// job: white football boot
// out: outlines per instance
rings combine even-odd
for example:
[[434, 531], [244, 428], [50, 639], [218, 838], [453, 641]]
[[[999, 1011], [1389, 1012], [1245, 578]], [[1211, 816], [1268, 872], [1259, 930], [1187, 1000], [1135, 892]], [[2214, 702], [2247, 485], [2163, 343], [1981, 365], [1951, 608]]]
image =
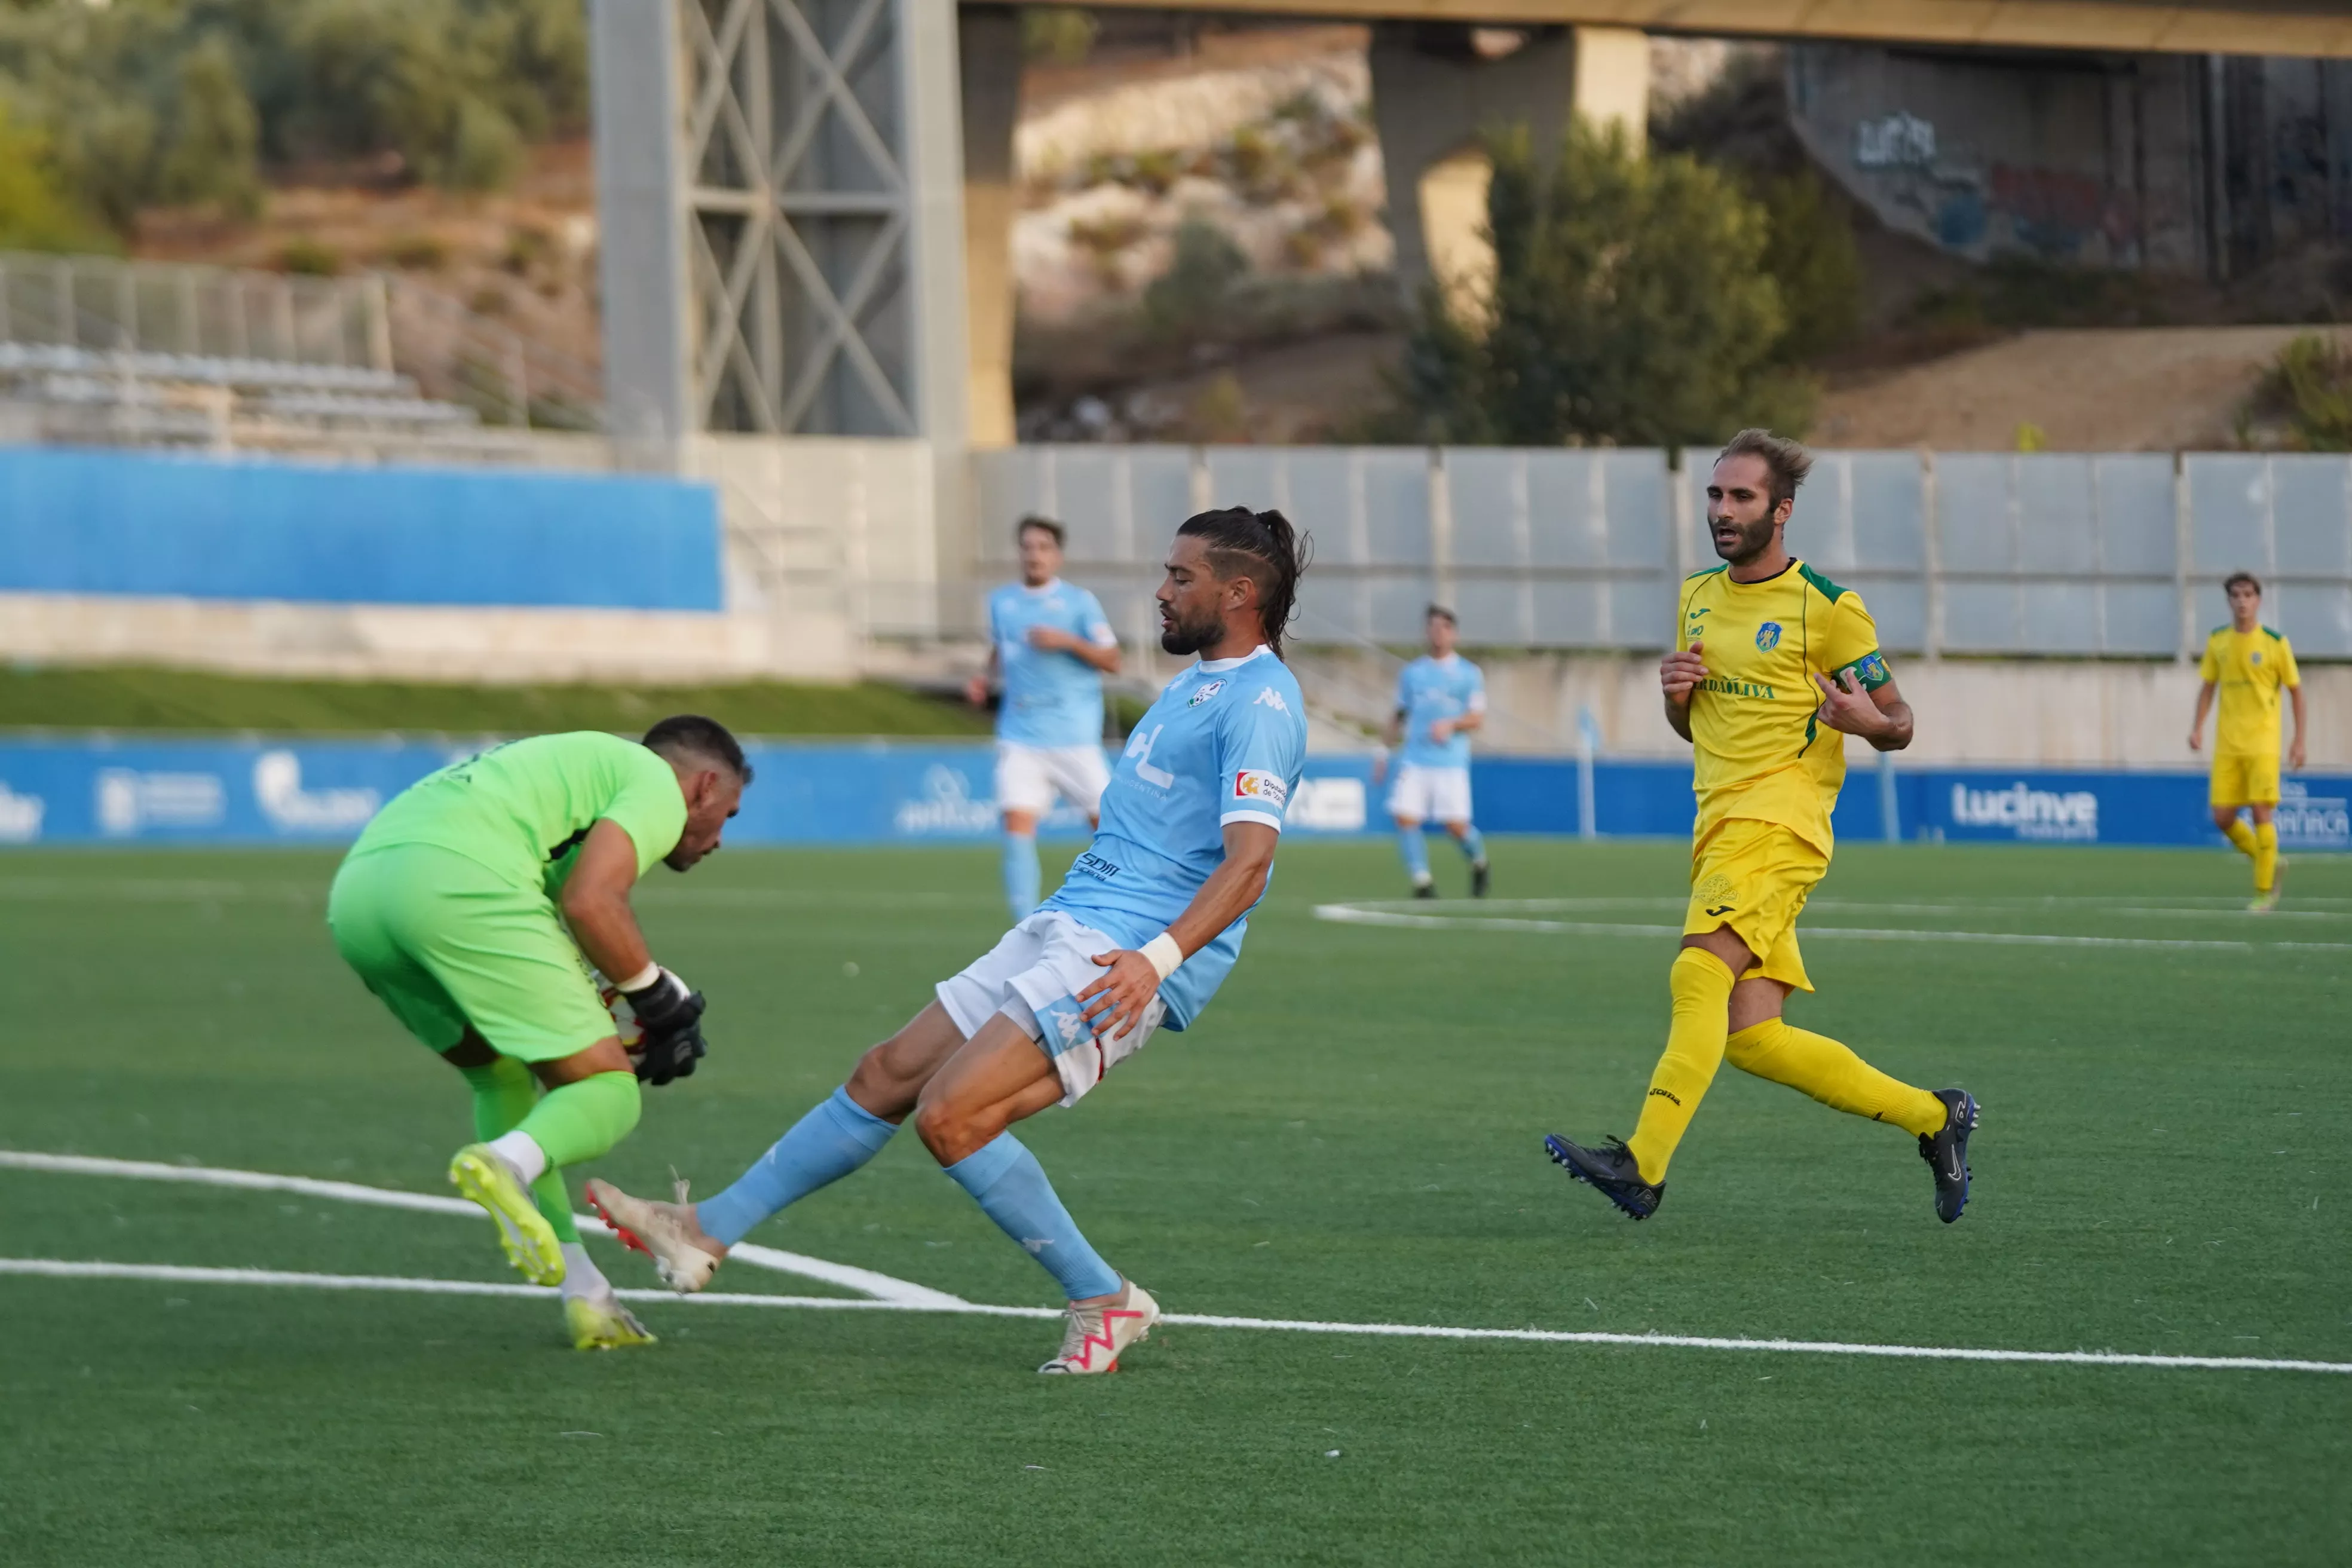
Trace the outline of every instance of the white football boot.
[[1037, 1369], [1044, 1374], [1101, 1374], [1117, 1371], [1120, 1353], [1130, 1344], [1146, 1339], [1161, 1314], [1157, 1301], [1139, 1286], [1123, 1279], [1120, 1294], [1107, 1302], [1091, 1306], [1070, 1305], [1066, 1310], [1066, 1333], [1058, 1354]]
[[584, 1185], [584, 1195], [626, 1246], [649, 1256], [662, 1282], [681, 1295], [702, 1290], [725, 1256], [726, 1247], [704, 1234], [692, 1206], [685, 1201], [688, 1184], [682, 1179], [676, 1184], [677, 1202], [662, 1203], [632, 1197], [604, 1180], [591, 1178]]

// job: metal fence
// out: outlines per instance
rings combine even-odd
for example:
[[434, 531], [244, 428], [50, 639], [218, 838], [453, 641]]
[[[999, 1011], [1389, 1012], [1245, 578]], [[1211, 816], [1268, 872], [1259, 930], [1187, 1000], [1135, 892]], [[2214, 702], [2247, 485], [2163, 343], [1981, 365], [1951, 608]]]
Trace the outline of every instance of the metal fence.
[[[1302, 639], [1407, 644], [1419, 640], [1422, 607], [1434, 600], [1455, 605], [1473, 644], [1566, 649], [1658, 648], [1668, 639], [1680, 578], [1716, 562], [1704, 532], [1706, 465], [1654, 450], [1033, 446], [982, 455], [976, 461], [982, 573], [1012, 570], [1013, 520], [1033, 510], [1057, 518], [1070, 530], [1069, 576], [1097, 588], [1128, 632], [1150, 589], [1171, 523], [1197, 509], [1241, 503], [1278, 507], [1315, 537], [1316, 564], [1302, 591]], [[2352, 658], [2352, 457], [2238, 454], [2113, 455], [1822, 451], [1789, 531], [1791, 550], [1865, 597], [1889, 649], [1899, 653], [2159, 658], [2192, 657], [2226, 611], [2216, 584], [2230, 570], [2253, 570], [2266, 584], [2265, 619], [2287, 629], [2305, 658]]]

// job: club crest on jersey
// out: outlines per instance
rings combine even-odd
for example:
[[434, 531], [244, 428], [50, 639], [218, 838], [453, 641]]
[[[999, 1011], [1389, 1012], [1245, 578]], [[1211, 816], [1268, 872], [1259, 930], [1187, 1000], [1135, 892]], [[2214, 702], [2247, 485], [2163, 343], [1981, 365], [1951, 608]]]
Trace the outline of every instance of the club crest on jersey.
[[1235, 799], [1255, 799], [1281, 807], [1286, 804], [1287, 785], [1279, 775], [1266, 772], [1244, 769], [1237, 771], [1234, 781], [1234, 795]]
[[2258, 665], [2262, 662], [2263, 656], [2259, 650], [2253, 650], [2250, 656], [2252, 663]]
[[1782, 628], [1780, 623], [1768, 621], [1759, 626], [1755, 636], [1755, 642], [1759, 650], [1769, 651], [1776, 647], [1782, 635]]
[[1188, 707], [1196, 707], [1215, 696], [1223, 689], [1225, 682], [1220, 679], [1209, 683], [1192, 694], [1188, 702]]

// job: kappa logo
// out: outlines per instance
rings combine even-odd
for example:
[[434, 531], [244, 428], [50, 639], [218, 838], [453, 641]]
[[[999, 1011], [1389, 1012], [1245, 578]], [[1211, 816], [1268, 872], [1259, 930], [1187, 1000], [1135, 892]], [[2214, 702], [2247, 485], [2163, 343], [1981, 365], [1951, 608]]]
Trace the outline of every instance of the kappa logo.
[[1254, 700], [1254, 705], [1265, 705], [1286, 715], [1290, 711], [1279, 692], [1269, 687], [1261, 689]]
[[1237, 799], [1257, 799], [1280, 807], [1286, 804], [1288, 789], [1283, 778], [1272, 773], [1245, 769], [1237, 771], [1234, 780], [1234, 796]]
[[1061, 1043], [1066, 1050], [1092, 1037], [1091, 1032], [1082, 1016], [1074, 1009], [1057, 1012], [1053, 1015]]
[[1759, 626], [1755, 636], [1755, 644], [1759, 650], [1769, 651], [1776, 647], [1781, 637], [1782, 628], [1780, 623], [1768, 621]]
[[1223, 689], [1225, 682], [1222, 679], [1212, 682], [1197, 690], [1189, 700], [1187, 707], [1196, 707], [1214, 697]]

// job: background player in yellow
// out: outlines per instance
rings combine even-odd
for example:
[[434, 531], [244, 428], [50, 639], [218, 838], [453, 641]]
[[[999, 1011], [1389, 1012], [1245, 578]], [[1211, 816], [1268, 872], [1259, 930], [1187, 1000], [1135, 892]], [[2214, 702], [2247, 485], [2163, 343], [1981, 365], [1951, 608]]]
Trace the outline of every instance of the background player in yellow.
[[[2287, 759], [2289, 769], [2301, 770], [2305, 761], [2305, 705], [2293, 648], [2282, 634], [2258, 623], [2262, 587], [2252, 573], [2239, 572], [2225, 580], [2232, 622], [2210, 635], [2200, 666], [2201, 686], [2188, 742], [2192, 752], [2201, 748], [2203, 723], [2219, 689], [2220, 700], [2209, 796], [2216, 826], [2253, 862], [2255, 896], [2251, 908], [2261, 912], [2275, 907], [2284, 864], [2278, 854], [2273, 812], [2281, 795], [2279, 691], [2289, 693], [2296, 723]], [[2253, 824], [2251, 829], [2240, 817], [2241, 809], [2250, 809]]]
[[1832, 855], [1831, 814], [1844, 774], [1843, 734], [1859, 734], [1882, 752], [1908, 746], [1914, 724], [1878, 647], [1874, 625], [1859, 598], [1788, 554], [1782, 535], [1811, 458], [1799, 444], [1756, 429], [1740, 432], [1717, 459], [1706, 491], [1711, 542], [1727, 565], [1691, 576], [1683, 586], [1675, 646], [1660, 665], [1666, 715], [1675, 731], [1694, 743], [1696, 805], [1691, 893], [1680, 951], [1671, 971], [1672, 1024], [1633, 1139], [1588, 1149], [1554, 1134], [1545, 1140], [1550, 1157], [1639, 1221], [1659, 1207], [1669, 1161], [1721, 1061], [1793, 1088], [1833, 1107], [1910, 1131], [1934, 1174], [1936, 1212], [1948, 1224], [1959, 1217], [1968, 1197], [1967, 1142], [1978, 1119], [1978, 1102], [1961, 1089], [1929, 1092], [1888, 1078], [1838, 1042], [1787, 1025], [1781, 1010], [1791, 989], [1812, 990], [1796, 942], [1795, 921]]

